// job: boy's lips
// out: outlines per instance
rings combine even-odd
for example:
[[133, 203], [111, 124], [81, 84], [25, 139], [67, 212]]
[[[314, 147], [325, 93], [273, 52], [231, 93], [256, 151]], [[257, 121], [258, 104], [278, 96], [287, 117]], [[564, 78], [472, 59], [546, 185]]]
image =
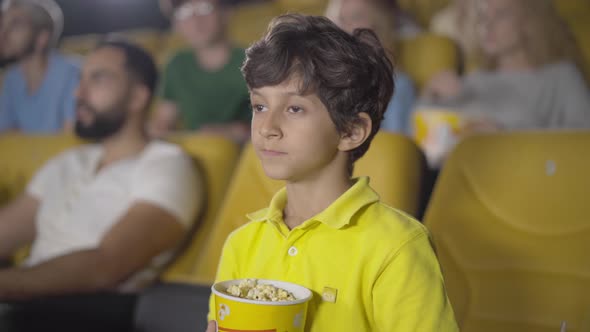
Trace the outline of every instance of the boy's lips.
[[272, 157], [285, 155], [288, 153], [279, 151], [268, 149], [261, 149], [261, 154], [265, 156]]

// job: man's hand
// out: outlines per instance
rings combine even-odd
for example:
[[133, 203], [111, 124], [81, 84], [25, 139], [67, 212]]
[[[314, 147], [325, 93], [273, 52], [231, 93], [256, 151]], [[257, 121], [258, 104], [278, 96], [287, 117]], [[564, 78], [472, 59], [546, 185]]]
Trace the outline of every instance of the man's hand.
[[35, 217], [39, 208], [39, 201], [31, 195], [24, 194], [0, 209], [0, 259], [8, 259], [16, 250], [25, 245], [29, 244], [34, 240], [36, 231]]
[[216, 321], [213, 320], [209, 322], [206, 332], [217, 332], [217, 326]]

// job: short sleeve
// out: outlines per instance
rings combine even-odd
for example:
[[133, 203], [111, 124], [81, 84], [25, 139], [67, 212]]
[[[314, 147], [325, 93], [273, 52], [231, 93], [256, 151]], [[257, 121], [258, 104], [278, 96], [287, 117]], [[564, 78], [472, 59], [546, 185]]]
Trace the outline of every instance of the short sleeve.
[[189, 227], [194, 221], [197, 210], [201, 208], [200, 204], [204, 189], [201, 174], [198, 174], [191, 158], [182, 151], [179, 147], [167, 144], [163, 146], [150, 146], [152, 150], [141, 160], [135, 173], [132, 186], [131, 199], [137, 201], [146, 201], [165, 210], [175, 216], [182, 225]]
[[440, 267], [428, 239], [427, 233], [421, 232], [411, 239], [396, 252], [386, 264], [373, 289], [373, 304], [375, 316], [375, 331], [429, 331], [454, 332], [458, 330], [451, 305], [447, 297]]

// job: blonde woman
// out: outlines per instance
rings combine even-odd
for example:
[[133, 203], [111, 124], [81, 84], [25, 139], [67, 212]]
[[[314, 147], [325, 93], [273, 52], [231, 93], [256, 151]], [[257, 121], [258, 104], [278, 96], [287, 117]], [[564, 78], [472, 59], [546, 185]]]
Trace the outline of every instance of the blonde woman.
[[[368, 28], [374, 31], [393, 59], [393, 48], [395, 41], [395, 35], [394, 8], [388, 6], [383, 2], [379, 0], [331, 0], [327, 8], [326, 15], [329, 18], [341, 28], [349, 33], [359, 28]], [[388, 131], [410, 134], [410, 114], [413, 108], [415, 101], [415, 93], [413, 84], [408, 76], [396, 68], [395, 75], [395, 93], [390, 102], [387, 109], [382, 122], [381, 128]]]
[[473, 131], [568, 128], [590, 128], [590, 92], [577, 65], [578, 52], [572, 36], [555, 12], [550, 0], [478, 0], [477, 47], [483, 67], [479, 70], [472, 72], [462, 79], [452, 72], [443, 72], [433, 78], [425, 88], [422, 102], [446, 105], [460, 112], [472, 115], [468, 128]]

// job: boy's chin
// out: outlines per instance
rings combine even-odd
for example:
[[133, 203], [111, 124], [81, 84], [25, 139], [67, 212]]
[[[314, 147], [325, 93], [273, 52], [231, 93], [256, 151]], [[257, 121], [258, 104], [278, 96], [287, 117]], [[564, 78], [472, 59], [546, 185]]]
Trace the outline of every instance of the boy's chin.
[[269, 178], [273, 180], [282, 181], [287, 181], [291, 178], [291, 174], [285, 170], [278, 169], [270, 167], [264, 167], [263, 165], [264, 174]]

